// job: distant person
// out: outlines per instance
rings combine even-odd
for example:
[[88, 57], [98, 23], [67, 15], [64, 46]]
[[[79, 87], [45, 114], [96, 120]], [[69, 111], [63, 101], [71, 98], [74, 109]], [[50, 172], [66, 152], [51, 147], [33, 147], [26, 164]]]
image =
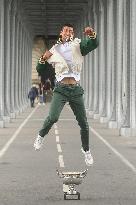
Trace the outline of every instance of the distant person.
[[32, 88], [35, 90], [36, 96], [38, 99], [38, 89], [34, 84]]
[[28, 95], [29, 100], [30, 98], [30, 103], [31, 107], [34, 107], [35, 97], [36, 99], [37, 94], [34, 87], [32, 87], [29, 92]]

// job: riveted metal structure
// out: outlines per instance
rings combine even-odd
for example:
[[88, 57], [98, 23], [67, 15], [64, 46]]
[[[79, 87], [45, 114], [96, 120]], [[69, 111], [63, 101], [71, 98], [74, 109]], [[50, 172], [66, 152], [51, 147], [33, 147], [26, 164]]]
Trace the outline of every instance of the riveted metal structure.
[[84, 38], [83, 31], [84, 27], [90, 25], [95, 29], [99, 37], [99, 47], [94, 51], [85, 57], [83, 67], [81, 83], [85, 91], [85, 103], [87, 111], [92, 118], [99, 119], [101, 123], [106, 122], [110, 128], [115, 128], [119, 129], [121, 135], [132, 136], [136, 136], [136, 94], [135, 90], [136, 86], [136, 40], [135, 36], [136, 30], [136, 0], [47, 0], [0, 0], [0, 126], [4, 128], [4, 123], [15, 117], [18, 113], [23, 111], [28, 104], [27, 95], [32, 83], [32, 66], [34, 68], [39, 57], [44, 50], [44, 45], [36, 50], [34, 45], [35, 39], [39, 37], [45, 39], [49, 46], [58, 35], [61, 25], [67, 22], [71, 23], [75, 26], [76, 34], [79, 38]]

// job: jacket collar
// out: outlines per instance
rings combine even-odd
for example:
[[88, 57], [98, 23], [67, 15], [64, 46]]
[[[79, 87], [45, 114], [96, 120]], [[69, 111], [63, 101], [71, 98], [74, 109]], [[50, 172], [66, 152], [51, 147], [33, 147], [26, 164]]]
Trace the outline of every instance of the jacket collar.
[[[64, 42], [63, 43], [61, 38], [59, 38], [56, 43], [57, 44], [63, 44]], [[71, 42], [75, 39], [68, 39], [70, 40], [66, 41], [67, 42]]]

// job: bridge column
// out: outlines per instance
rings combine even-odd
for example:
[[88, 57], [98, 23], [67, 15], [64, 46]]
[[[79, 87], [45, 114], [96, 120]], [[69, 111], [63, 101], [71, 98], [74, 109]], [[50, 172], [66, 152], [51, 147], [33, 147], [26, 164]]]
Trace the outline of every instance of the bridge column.
[[[88, 109], [90, 117], [95, 118], [95, 119], [99, 118], [99, 75], [98, 58], [98, 47], [97, 49], [93, 51], [88, 55], [89, 59], [89, 81], [92, 81], [89, 84], [89, 99], [88, 97], [89, 103], [89, 109]], [[99, 21], [97, 14], [98, 10], [98, 4], [94, 3], [96, 2], [94, 0], [93, 2], [89, 4], [90, 9], [89, 14], [90, 23], [91, 23], [93, 28], [99, 33], [98, 25]]]
[[29, 102], [27, 97], [28, 95], [29, 90], [32, 85], [32, 77], [31, 79], [32, 73], [32, 68], [31, 70], [32, 66], [32, 44], [28, 35], [26, 35], [25, 40], [26, 41], [25, 48], [26, 53], [25, 60], [26, 77], [26, 78], [25, 82], [27, 86], [26, 87], [24, 95], [25, 95], [25, 100], [27, 104]]
[[100, 120], [102, 123], [106, 116], [106, 75], [105, 77], [106, 69], [105, 62], [106, 56], [105, 58], [106, 54], [104, 51], [107, 49], [105, 49], [106, 45], [105, 40], [105, 24], [106, 20], [105, 15], [106, 11], [105, 6], [103, 1], [99, 0], [99, 30], [98, 35], [100, 44], [99, 42], [99, 46], [97, 49], [98, 49], [99, 57], [98, 61], [99, 73], [99, 110]]
[[20, 20], [19, 27], [19, 35], [18, 40], [19, 38], [18, 51], [18, 101], [19, 111], [22, 112], [22, 104], [21, 100], [22, 92], [22, 88], [21, 84], [22, 82], [21, 83], [22, 79], [22, 69], [23, 71], [22, 63], [22, 59], [21, 61], [23, 51], [22, 48], [22, 26], [21, 17], [19, 17], [19, 22]]
[[109, 84], [108, 89], [109, 87], [109, 91], [108, 95], [110, 100], [109, 99], [108, 105], [109, 111], [108, 124], [109, 128], [117, 128], [118, 126], [117, 119], [117, 115], [116, 111], [117, 109], [116, 105], [117, 99], [116, 92], [117, 94], [116, 84], [117, 68], [116, 70], [117, 54], [116, 52], [117, 48], [117, 40], [118, 36], [117, 27], [117, 17], [116, 13], [117, 7], [117, 3], [112, 1], [113, 2], [110, 2], [107, 12], [107, 21], [109, 18], [109, 21], [107, 22], [111, 28], [110, 31], [110, 35], [108, 41], [107, 39], [109, 45], [107, 51], [107, 55], [109, 59], [107, 59], [107, 67], [110, 67], [110, 71]]
[[[79, 27], [80, 38], [83, 39], [86, 37], [83, 35], [84, 23], [84, 19], [82, 15]], [[85, 92], [85, 75], [84, 71], [85, 67], [85, 60], [83, 63], [83, 67], [81, 75], [81, 84], [84, 89]]]
[[28, 72], [27, 62], [26, 58], [27, 60], [28, 51], [26, 49], [26, 43], [28, 43], [28, 41], [26, 41], [26, 36], [25, 29], [23, 29], [23, 34], [24, 32], [23, 39], [23, 43], [24, 41], [23, 46], [23, 54], [24, 52], [23, 57], [23, 88], [24, 86], [23, 93], [23, 103], [26, 104], [26, 95], [28, 95], [27, 90], [29, 86], [28, 85], [28, 79], [27, 81], [29, 73]]
[[[89, 65], [88, 68], [89, 69], [88, 72], [88, 84], [89, 88], [88, 93], [88, 113], [91, 115], [89, 116], [93, 116], [93, 107], [94, 91], [94, 81], [93, 76], [94, 68], [94, 64], [93, 53], [89, 53], [88, 56]], [[88, 18], [89, 24], [93, 29], [94, 25], [94, 21], [93, 10], [93, 6], [91, 1], [89, 1], [88, 6], [89, 10], [88, 8]]]
[[10, 58], [11, 60], [10, 65], [11, 73], [10, 77], [11, 83], [10, 90], [11, 96], [10, 105], [11, 109], [10, 110], [10, 114], [11, 118], [15, 118], [16, 117], [15, 108], [15, 92], [14, 87], [16, 86], [15, 83], [15, 58], [16, 60], [15, 53], [15, 40], [16, 42], [15, 37], [16, 39], [15, 34], [15, 23], [16, 9], [16, 5], [15, 1], [12, 1], [11, 8], [11, 16], [10, 23], [11, 27], [10, 36], [11, 36], [10, 43], [11, 47]]
[[117, 51], [116, 49], [117, 55], [116, 64], [117, 74], [116, 78], [117, 84], [117, 107], [116, 105], [117, 111], [117, 117], [118, 125], [120, 128], [121, 124], [122, 116], [121, 117], [122, 106], [121, 101], [122, 95], [121, 91], [122, 93], [122, 88], [121, 84], [122, 78], [122, 49], [123, 49], [122, 44], [122, 37], [123, 33], [122, 35], [123, 27], [123, 0], [117, 0], [117, 25], [116, 30], [117, 30], [119, 35], [116, 35], [117, 39]]
[[[121, 134], [125, 127], [129, 127], [130, 125], [130, 101], [129, 103], [130, 95], [130, 89], [132, 89], [130, 85], [130, 75], [131, 69], [133, 69], [129, 64], [129, 59], [131, 54], [129, 52], [129, 46], [128, 41], [129, 43], [129, 38], [128, 29], [130, 24], [129, 20], [129, 16], [131, 12], [131, 10], [129, 14], [129, 8], [127, 5], [127, 1], [121, 0], [122, 1], [117, 0], [117, 26], [116, 30], [118, 31], [119, 35], [117, 33], [117, 45], [116, 43], [117, 49], [116, 66], [117, 74], [116, 79], [117, 77], [117, 92], [116, 90], [117, 98], [117, 107], [116, 105], [117, 117], [118, 127]], [[130, 33], [135, 33], [133, 29]], [[130, 28], [131, 30], [133, 26], [131, 24]], [[134, 44], [134, 40], [133, 38], [133, 43], [132, 48]]]
[[[85, 94], [84, 96], [85, 100], [84, 98], [86, 110], [88, 109], [88, 105], [89, 101], [88, 103], [89, 89], [89, 78], [88, 73], [89, 67], [89, 63], [88, 61], [89, 57], [87, 54], [84, 59], [84, 71], [83, 69], [84, 75], [84, 86]], [[88, 15], [88, 11], [87, 13], [88, 8], [85, 7], [84, 10], [84, 25], [83, 29], [88, 26], [89, 26]], [[85, 36], [84, 34], [84, 38], [88, 38]]]
[[21, 78], [22, 83], [21, 81], [22, 92], [22, 96], [21, 100], [24, 108], [25, 104], [27, 103], [25, 102], [26, 96], [24, 96], [25, 90], [27, 85], [26, 80], [28, 76], [27, 77], [26, 70], [27, 72], [25, 61], [25, 54], [26, 56], [25, 46], [26, 42], [25, 41], [25, 30], [26, 29], [22, 28], [22, 68], [21, 72], [22, 80]]
[[10, 122], [10, 108], [11, 95], [10, 91], [11, 85], [10, 73], [11, 75], [10, 60], [11, 60], [10, 57], [11, 48], [10, 45], [10, 26], [11, 8], [11, 0], [7, 0], [6, 2], [5, 0], [4, 18], [4, 35], [5, 33], [4, 42], [4, 101], [5, 105], [4, 110], [4, 114], [3, 119], [4, 117], [5, 122]]
[[[99, 51], [97, 47], [93, 52], [92, 50], [93, 54], [92, 52], [93, 58], [93, 64], [94, 74], [93, 78], [94, 90], [94, 96], [93, 100], [94, 98], [93, 107], [93, 117], [94, 119], [98, 119], [100, 117], [99, 112], [99, 82], [100, 78], [99, 71], [100, 68], [98, 66], [98, 51]], [[93, 12], [94, 20], [94, 27], [97, 33], [98, 32], [99, 34], [99, 15], [98, 2], [97, 4], [94, 0]]]
[[0, 0], [0, 127], [4, 127], [4, 122], [3, 118], [4, 114], [4, 96], [3, 98], [4, 94], [4, 52], [3, 54], [4, 46], [4, 0]]
[[126, 13], [127, 18], [125, 19], [127, 24], [125, 28], [128, 36], [126, 37], [131, 41], [126, 42], [125, 48], [128, 48], [127, 53], [128, 57], [126, 63], [127, 67], [126, 68], [126, 76], [123, 77], [125, 78], [127, 83], [124, 86], [124, 90], [123, 94], [124, 98], [123, 104], [124, 112], [124, 121], [120, 129], [120, 134], [126, 136], [136, 136], [136, 40], [135, 36], [136, 32], [136, 11], [135, 13], [136, 7], [136, 1], [131, 0], [129, 1], [130, 2], [126, 1], [126, 12], [128, 11], [130, 12]]
[[18, 68], [19, 64], [19, 55], [18, 57], [19, 51], [18, 53], [19, 47], [19, 21], [18, 16], [16, 13], [15, 24], [15, 31], [16, 35], [15, 42], [15, 73], [14, 78], [15, 82], [14, 91], [15, 95], [14, 97], [15, 107], [15, 111], [17, 115], [19, 112], [19, 105], [18, 100], [19, 86], [19, 82], [18, 78], [19, 74], [19, 66]]
[[116, 87], [115, 80], [116, 76], [115, 57], [115, 49], [116, 39], [118, 38], [116, 32], [117, 34], [116, 26], [116, 22], [113, 15], [114, 10], [114, 6], [116, 3], [111, 0], [109, 1], [107, 1], [107, 40], [106, 65], [107, 70], [106, 75], [106, 89], [106, 104], [107, 110], [106, 108], [107, 115], [107, 119], [105, 119], [108, 123], [110, 128], [117, 128], [116, 113]]

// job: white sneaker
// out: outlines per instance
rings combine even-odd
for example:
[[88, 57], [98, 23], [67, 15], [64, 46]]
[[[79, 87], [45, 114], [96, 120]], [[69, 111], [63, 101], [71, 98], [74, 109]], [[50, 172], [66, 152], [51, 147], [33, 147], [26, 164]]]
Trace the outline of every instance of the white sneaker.
[[34, 143], [34, 146], [35, 150], [40, 150], [43, 144], [43, 142], [44, 138], [39, 135], [38, 135]]
[[92, 165], [94, 161], [92, 156], [90, 150], [85, 152], [82, 147], [81, 150], [84, 154], [85, 158], [85, 162], [87, 166], [91, 166]]

